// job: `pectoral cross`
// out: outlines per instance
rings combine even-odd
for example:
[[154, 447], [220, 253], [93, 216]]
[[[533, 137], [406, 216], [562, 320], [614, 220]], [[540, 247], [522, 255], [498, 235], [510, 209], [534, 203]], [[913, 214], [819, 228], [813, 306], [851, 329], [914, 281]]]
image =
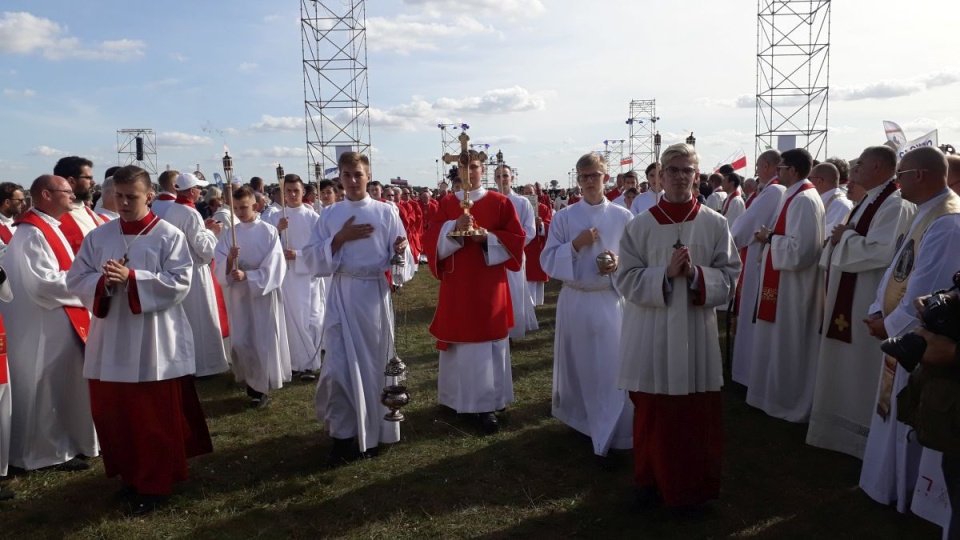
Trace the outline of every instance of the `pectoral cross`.
[[678, 236], [678, 238], [676, 242], [673, 246], [675, 249], [679, 249], [685, 247], [680, 240]]
[[838, 329], [843, 333], [850, 325], [845, 319], [844, 314], [840, 314], [834, 321], [834, 323]]

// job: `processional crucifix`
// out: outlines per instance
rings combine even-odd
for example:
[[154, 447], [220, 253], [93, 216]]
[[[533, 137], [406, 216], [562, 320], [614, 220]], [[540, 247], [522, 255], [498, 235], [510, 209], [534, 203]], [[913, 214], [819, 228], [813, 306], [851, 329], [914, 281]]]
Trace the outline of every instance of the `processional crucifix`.
[[[469, 195], [470, 188], [469, 173], [470, 156], [468, 146], [469, 136], [462, 130], [458, 138], [461, 146], [461, 151], [459, 155], [445, 154], [442, 158], [445, 164], [458, 163], [458, 172], [461, 182], [461, 188], [463, 192], [463, 199], [460, 205], [463, 210], [465, 215], [470, 215], [470, 210], [474, 203], [470, 200]], [[475, 228], [471, 225], [467, 230], [452, 230], [446, 236], [453, 237], [462, 237], [481, 236], [486, 234], [486, 230], [482, 228]], [[480, 163], [484, 163], [488, 156], [483, 152], [479, 152], [478, 157]]]

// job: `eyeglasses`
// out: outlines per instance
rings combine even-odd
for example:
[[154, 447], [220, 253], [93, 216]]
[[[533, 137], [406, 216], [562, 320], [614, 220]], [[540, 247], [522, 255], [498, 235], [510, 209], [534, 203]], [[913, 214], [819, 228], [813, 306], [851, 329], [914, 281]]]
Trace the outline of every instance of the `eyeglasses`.
[[896, 175], [896, 179], [899, 183], [901, 176], [907, 173], [914, 172], [927, 171], [927, 169], [909, 169], [905, 170], [897, 171]]
[[679, 168], [675, 166], [670, 166], [663, 169], [668, 175], [676, 177], [677, 176], [681, 176], [689, 178], [694, 176], [697, 170], [691, 167]]
[[585, 174], [581, 174], [577, 177], [582, 181], [598, 181], [602, 179], [604, 175], [598, 172], [597, 173]]
[[25, 199], [23, 198], [16, 199], [12, 198], [10, 199], [8, 199], [8, 200], [18, 204], [21, 204], [25, 202]]

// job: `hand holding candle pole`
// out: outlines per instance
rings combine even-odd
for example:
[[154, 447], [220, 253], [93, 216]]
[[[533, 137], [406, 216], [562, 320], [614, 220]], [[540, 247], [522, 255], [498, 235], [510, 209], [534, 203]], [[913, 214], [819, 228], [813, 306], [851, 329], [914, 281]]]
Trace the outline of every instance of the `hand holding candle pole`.
[[[226, 200], [230, 210], [230, 226], [232, 238], [232, 247], [236, 248], [237, 244], [236, 235], [235, 218], [233, 204], [233, 189], [232, 185], [233, 169], [232, 159], [229, 155], [228, 147], [224, 146], [225, 153], [222, 162], [224, 173], [227, 182], [225, 186], [226, 194]], [[234, 269], [228, 269], [229, 272]]]
[[[282, 217], [285, 221], [287, 219], [286, 210], [286, 204], [285, 199], [286, 195], [285, 188], [285, 173], [281, 164], [277, 163], [276, 171], [279, 187], [281, 194], [281, 205]], [[289, 249], [289, 234], [283, 235], [285, 249]]]

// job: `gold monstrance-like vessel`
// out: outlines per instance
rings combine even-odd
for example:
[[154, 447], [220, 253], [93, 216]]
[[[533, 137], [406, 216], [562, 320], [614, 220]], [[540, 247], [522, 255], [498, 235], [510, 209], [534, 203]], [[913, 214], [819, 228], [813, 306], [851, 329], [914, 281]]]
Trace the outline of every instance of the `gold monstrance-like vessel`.
[[[469, 170], [470, 156], [468, 148], [469, 135], [462, 131], [458, 137], [461, 147], [461, 151], [459, 155], [446, 154], [442, 158], [445, 163], [449, 164], [454, 162], [458, 163], [458, 173], [461, 180], [461, 188], [463, 192], [463, 199], [460, 205], [466, 215], [469, 215], [473, 204], [469, 197], [470, 186], [469, 175]], [[482, 236], [486, 234], [486, 230], [482, 228], [475, 228], [471, 226], [468, 230], [453, 230], [448, 233], [448, 237], [463, 237]], [[484, 152], [480, 152], [478, 158], [482, 164], [486, 161], [487, 157]]]

